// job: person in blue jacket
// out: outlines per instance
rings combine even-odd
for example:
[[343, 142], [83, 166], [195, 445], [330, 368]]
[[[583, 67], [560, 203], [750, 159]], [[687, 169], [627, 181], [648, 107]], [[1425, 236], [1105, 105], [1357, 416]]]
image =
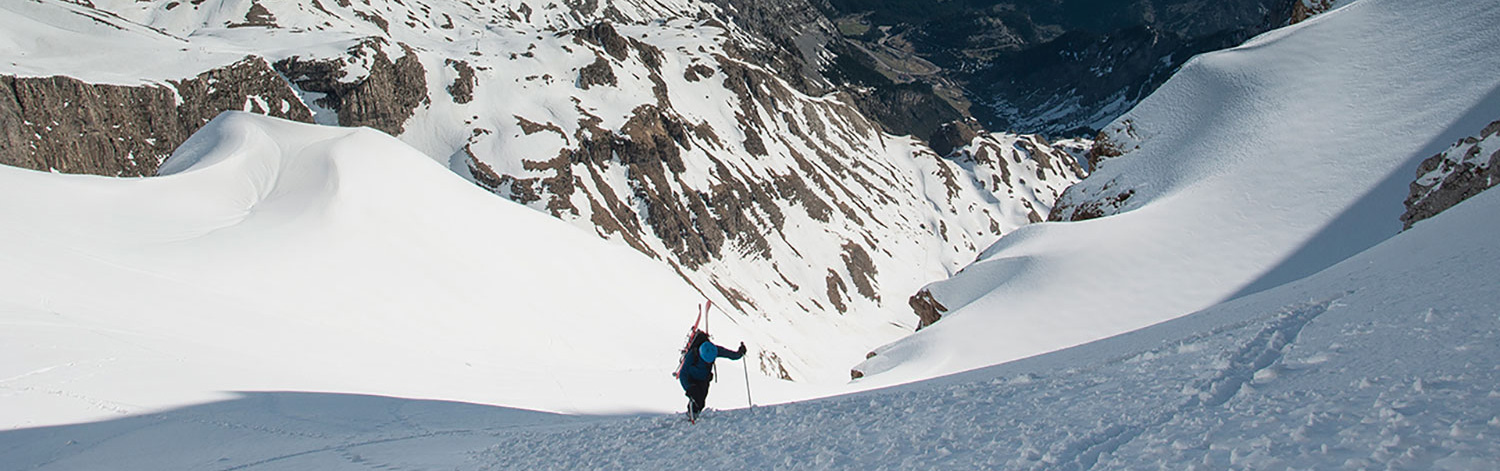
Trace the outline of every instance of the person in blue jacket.
[[710, 383], [713, 378], [712, 366], [714, 361], [719, 358], [738, 360], [747, 352], [746, 346], [741, 342], [737, 350], [731, 350], [717, 345], [710, 341], [707, 332], [696, 331], [689, 345], [678, 378], [689, 400], [688, 413], [691, 418], [696, 418], [704, 407]]

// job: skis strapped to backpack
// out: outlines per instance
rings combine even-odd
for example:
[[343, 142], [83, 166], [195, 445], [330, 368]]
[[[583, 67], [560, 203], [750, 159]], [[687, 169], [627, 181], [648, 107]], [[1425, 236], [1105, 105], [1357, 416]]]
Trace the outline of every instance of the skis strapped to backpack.
[[699, 326], [706, 316], [706, 314], [711, 307], [711, 301], [707, 301], [702, 307], [697, 318], [694, 323], [687, 336], [684, 346], [680, 351], [679, 367], [673, 373], [674, 378], [680, 377], [683, 369], [686, 365], [689, 353], [693, 346], [692, 344], [699, 330]]

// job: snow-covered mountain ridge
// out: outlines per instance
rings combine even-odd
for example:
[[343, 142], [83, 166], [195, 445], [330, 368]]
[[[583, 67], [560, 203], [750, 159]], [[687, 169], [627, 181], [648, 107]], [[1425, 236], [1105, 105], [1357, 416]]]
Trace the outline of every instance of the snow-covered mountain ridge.
[[1116, 150], [1101, 155], [1088, 179], [1066, 190], [1051, 218], [1067, 222], [1029, 226], [1005, 236], [955, 277], [925, 287], [932, 305], [945, 307], [941, 321], [886, 348], [857, 368], [867, 376], [898, 369], [897, 377], [922, 376], [976, 368], [1133, 330], [1305, 277], [1391, 237], [1401, 230], [1401, 213], [1420, 162], [1463, 139], [1478, 134], [1500, 114], [1500, 57], [1488, 53], [1500, 44], [1500, 33], [1481, 26], [1500, 20], [1500, 7], [1483, 2], [1447, 1], [1420, 8], [1388, 0], [1365, 0], [1347, 5], [1298, 24], [1262, 35], [1239, 47], [1196, 57], [1158, 91], [1103, 131], [1100, 146]]
[[[25, 47], [9, 49], [0, 64], [13, 90], [39, 90], [10, 105], [9, 161], [42, 170], [89, 171], [114, 175], [150, 174], [176, 143], [212, 116], [205, 104], [327, 124], [373, 127], [392, 134], [491, 191], [658, 258], [741, 322], [761, 325], [752, 341], [765, 347], [760, 370], [773, 377], [840, 381], [868, 349], [906, 334], [918, 323], [905, 300], [923, 284], [948, 275], [1001, 234], [1044, 217], [1061, 191], [1082, 176], [1074, 155], [1037, 137], [990, 134], [968, 136], [954, 147], [979, 146], [1004, 159], [937, 156], [923, 142], [884, 133], [816, 74], [822, 60], [817, 40], [830, 25], [798, 2], [629, 2], [534, 5], [525, 1], [465, 2], [100, 1], [85, 5], [52, 0], [5, 3], [14, 24], [5, 40]], [[805, 19], [775, 30], [756, 21]], [[221, 71], [241, 69], [257, 79], [240, 82]], [[87, 166], [58, 161], [74, 159], [98, 159]], [[100, 136], [97, 145], [71, 136]], [[189, 90], [187, 76], [206, 86]], [[123, 103], [151, 103], [138, 111]]]

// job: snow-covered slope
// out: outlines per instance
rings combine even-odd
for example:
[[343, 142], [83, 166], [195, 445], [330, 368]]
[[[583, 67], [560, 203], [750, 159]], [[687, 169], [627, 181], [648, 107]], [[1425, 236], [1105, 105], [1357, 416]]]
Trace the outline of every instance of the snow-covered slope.
[[393, 138], [367, 129], [325, 128], [240, 113], [224, 114], [183, 146], [163, 168], [166, 176], [142, 179], [63, 175], [0, 167], [0, 267], [0, 392], [2, 428], [76, 422], [223, 398], [232, 391], [283, 390], [376, 394], [466, 401], [565, 411], [671, 410], [680, 406], [680, 389], [670, 377], [683, 331], [682, 319], [701, 299], [673, 273], [641, 254], [480, 190]]
[[[805, 2], [673, 1], [568, 2], [436, 0], [397, 1], [173, 0], [37, 1], [4, 2], [0, 47], [0, 72], [24, 81], [58, 73], [90, 82], [154, 88], [164, 114], [174, 101], [199, 102], [176, 81], [244, 59], [285, 93], [253, 92], [230, 105], [248, 111], [302, 111], [317, 123], [372, 127], [386, 131], [490, 191], [646, 253], [672, 269], [751, 332], [759, 371], [770, 377], [840, 383], [870, 349], [903, 336], [918, 325], [906, 299], [926, 283], [945, 278], [1006, 232], [1046, 215], [1057, 194], [1081, 177], [1072, 157], [1034, 137], [986, 137], [991, 153], [1007, 159], [942, 158], [916, 139], [887, 134], [815, 74], [824, 60], [817, 38], [832, 27]], [[0, 144], [10, 132], [18, 149], [32, 148], [31, 135], [58, 142], [131, 128], [156, 116], [131, 116], [123, 123], [109, 122], [70, 102], [45, 104], [49, 84], [25, 82], [36, 102], [17, 105], [30, 114], [0, 125]], [[130, 163], [101, 167], [151, 170], [165, 138], [141, 132], [100, 143]], [[790, 41], [777, 42], [751, 27], [754, 21], [783, 21]], [[227, 86], [211, 77], [201, 81], [210, 92]], [[107, 109], [133, 109], [117, 102]]]
[[[1500, 192], [1488, 191], [1316, 275], [1132, 333], [1025, 360], [886, 390], [755, 409], [710, 412], [705, 421], [691, 426], [679, 415], [617, 418], [563, 416], [460, 403], [345, 394], [266, 392], [241, 394], [218, 402], [102, 422], [0, 431], [0, 454], [13, 469], [85, 469], [350, 470], [371, 469], [680, 469], [686, 466], [707, 469], [1398, 469], [1489, 470], [1500, 456], [1500, 367], [1500, 291], [1500, 250], [1492, 236], [1500, 230]], [[741, 392], [721, 383], [712, 394], [733, 396]]]
[[1448, 1], [1415, 3], [1385, 0], [1363, 0], [1257, 38], [1240, 47], [1195, 58], [1157, 92], [1106, 130], [1103, 145], [1124, 155], [1102, 161], [1088, 179], [1066, 191], [1053, 218], [1080, 222], [1031, 226], [1005, 236], [957, 276], [924, 288], [949, 312], [935, 326], [880, 350], [858, 368], [868, 375], [889, 370], [888, 382], [980, 367], [1061, 348], [1146, 326], [1306, 276], [1390, 237], [1401, 229], [1402, 202], [1418, 162], [1464, 137], [1474, 135], [1500, 115], [1500, 29], [1500, 6], [1492, 2]]

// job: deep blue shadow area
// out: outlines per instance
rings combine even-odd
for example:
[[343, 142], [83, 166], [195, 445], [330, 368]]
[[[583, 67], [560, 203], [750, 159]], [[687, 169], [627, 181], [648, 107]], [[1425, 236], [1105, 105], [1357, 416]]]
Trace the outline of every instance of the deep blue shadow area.
[[167, 470], [316, 469], [452, 469], [477, 452], [495, 445], [510, 430], [547, 425], [562, 425], [601, 419], [466, 403], [347, 394], [292, 392], [249, 392], [229, 400], [100, 422], [0, 431], [0, 470]]
[[1423, 160], [1446, 149], [1463, 138], [1476, 135], [1488, 124], [1500, 118], [1500, 87], [1496, 87], [1474, 106], [1448, 126], [1445, 131], [1435, 136], [1376, 186], [1327, 225], [1290, 256], [1225, 300], [1235, 299], [1309, 276], [1382, 242], [1400, 232], [1402, 224], [1399, 218], [1404, 210], [1403, 202], [1407, 195], [1417, 167]]

